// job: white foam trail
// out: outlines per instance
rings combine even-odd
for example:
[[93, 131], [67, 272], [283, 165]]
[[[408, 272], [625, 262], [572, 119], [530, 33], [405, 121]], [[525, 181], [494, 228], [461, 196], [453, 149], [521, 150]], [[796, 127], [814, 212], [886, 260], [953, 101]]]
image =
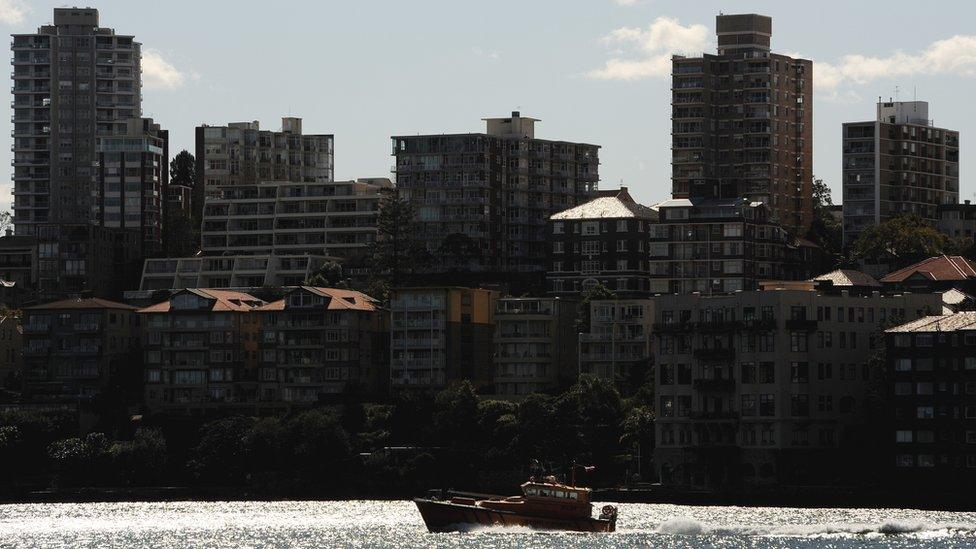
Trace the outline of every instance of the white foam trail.
[[[744, 536], [811, 537], [836, 536], [876, 536], [923, 535], [927, 537], [957, 535], [976, 535], [976, 524], [938, 524], [920, 521], [907, 521], [889, 520], [879, 524], [837, 523], [808, 524], [804, 525], [752, 526], [712, 526], [690, 517], [676, 517], [665, 521], [652, 530], [656, 533], [678, 535], [698, 535], [709, 534], [713, 535]], [[639, 530], [625, 530], [635, 533]]]

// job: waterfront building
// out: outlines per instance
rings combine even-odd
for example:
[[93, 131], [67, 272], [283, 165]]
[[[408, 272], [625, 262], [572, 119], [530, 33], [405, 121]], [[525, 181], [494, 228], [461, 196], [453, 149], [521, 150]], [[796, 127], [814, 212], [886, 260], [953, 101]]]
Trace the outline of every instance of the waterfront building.
[[129, 403], [138, 402], [141, 387], [139, 353], [140, 326], [135, 307], [99, 298], [60, 300], [23, 309], [22, 328], [24, 371], [23, 384], [24, 402], [33, 407], [65, 410], [81, 414], [90, 412], [93, 401], [111, 387], [113, 397]]
[[146, 259], [138, 292], [127, 292], [127, 296], [133, 297], [157, 290], [168, 290], [188, 288], [258, 288], [268, 286], [280, 287], [302, 285], [331, 258], [305, 254], [256, 254], [252, 255], [228, 255]]
[[493, 290], [456, 287], [393, 288], [390, 293], [391, 328], [390, 333], [390, 384], [392, 390], [416, 390], [437, 391], [455, 381], [468, 380], [480, 390], [490, 390], [494, 381], [493, 360], [491, 353], [485, 351], [493, 348], [494, 318], [499, 293]]
[[885, 397], [891, 403], [887, 410], [890, 422], [885, 433], [886, 443], [883, 449], [886, 459], [881, 466], [894, 473], [891, 481], [911, 489], [938, 490], [971, 488], [976, 480], [976, 312], [962, 312], [946, 315], [927, 316], [887, 330], [887, 379]]
[[15, 235], [8, 229], [7, 234], [0, 238], [0, 302], [11, 308], [19, 308], [32, 302], [34, 298], [37, 278], [38, 250], [36, 237]]
[[577, 296], [600, 284], [611, 290], [619, 297], [645, 297], [650, 290], [650, 279], [648, 275], [648, 236], [658, 217], [658, 212], [633, 200], [625, 186], [617, 190], [599, 191], [597, 197], [582, 204], [551, 216], [549, 222], [549, 263], [547, 275], [548, 294], [563, 296]]
[[261, 329], [258, 348], [260, 353], [259, 398], [261, 408], [276, 404], [283, 407], [309, 406], [339, 394], [370, 396], [386, 394], [389, 381], [387, 370], [389, 364], [386, 314], [374, 299], [357, 291], [303, 286], [289, 289], [282, 299], [257, 307], [253, 312], [259, 317]]
[[576, 322], [578, 302], [557, 297], [535, 298], [506, 297], [498, 300], [495, 311], [494, 358], [494, 393], [500, 396], [524, 396], [532, 393], [547, 392], [553, 393], [574, 383], [578, 374], [578, 364]]
[[22, 330], [19, 317], [12, 314], [0, 315], [0, 390], [20, 391], [22, 387], [23, 375], [23, 345]]
[[[595, 195], [599, 178], [599, 145], [535, 138], [536, 120], [513, 112], [511, 118], [486, 118], [486, 133], [393, 136], [393, 153], [396, 158], [396, 186], [400, 197], [413, 203], [429, 250], [435, 254], [434, 260], [426, 267], [427, 274], [441, 274], [457, 271], [478, 274], [481, 281], [487, 273], [519, 285], [526, 285], [528, 279], [538, 276], [537, 286], [542, 286], [541, 276], [546, 270], [547, 223], [551, 215], [582, 203]], [[464, 243], [465, 254], [449, 253], [458, 241]]]
[[389, 179], [373, 178], [350, 181], [312, 181], [308, 182], [272, 181], [226, 185], [219, 188], [220, 196], [207, 198], [202, 227], [202, 254], [207, 255], [239, 255], [252, 254], [311, 255], [332, 257], [342, 262], [346, 274], [365, 274], [368, 247], [376, 238], [380, 199], [384, 193], [393, 191]]
[[221, 198], [221, 187], [260, 183], [270, 181], [306, 182], [311, 183], [332, 181], [334, 176], [334, 137], [330, 134], [302, 134], [302, 118], [282, 117], [281, 131], [260, 130], [259, 121], [232, 123], [222, 126], [203, 125], [196, 128], [195, 139], [196, 184], [193, 206], [198, 219], [202, 217], [205, 200]]
[[260, 317], [250, 312], [266, 303], [247, 293], [225, 290], [201, 289], [183, 289], [166, 300], [137, 311], [144, 327], [143, 338], [145, 404], [153, 413], [178, 414], [225, 412], [250, 413], [259, 399], [260, 391], [258, 345], [260, 329]]
[[730, 295], [663, 295], [653, 298], [654, 330], [653, 362], [656, 373], [655, 461], [663, 484], [689, 486], [720, 486], [827, 483], [854, 477], [877, 465], [866, 461], [867, 430], [876, 428], [865, 423], [868, 390], [883, 379], [868, 363], [884, 346], [881, 334], [884, 327], [943, 311], [941, 294], [886, 294], [878, 291], [868, 278], [840, 272], [818, 281], [766, 282], [762, 290], [738, 292]]
[[923, 101], [888, 101], [878, 102], [876, 119], [871, 121], [844, 123], [843, 128], [843, 180], [844, 244], [849, 247], [864, 229], [903, 214], [915, 214], [934, 224], [939, 222], [939, 205], [957, 204], [959, 200], [959, 132], [935, 126], [929, 117], [928, 103]]
[[98, 10], [91, 8], [54, 8], [53, 24], [41, 26], [36, 33], [12, 35], [13, 101], [14, 222], [18, 236], [36, 236], [39, 242], [38, 283], [42, 297], [88, 294], [112, 295], [116, 281], [102, 273], [112, 273], [131, 253], [129, 246], [139, 247], [138, 241], [98, 226], [97, 214], [102, 208], [95, 186], [98, 143], [101, 138], [127, 134], [128, 119], [141, 116], [141, 45], [130, 35], [117, 35], [113, 29], [100, 27]]
[[760, 280], [802, 278], [811, 276], [804, 269], [809, 269], [813, 264], [800, 256], [806, 249], [779, 225], [773, 222], [771, 212], [765, 203], [719, 199], [676, 199], [661, 202], [656, 207], [661, 221], [650, 226], [648, 252], [650, 293], [693, 293], [714, 294], [756, 289]]
[[588, 333], [579, 333], [579, 373], [598, 377], [613, 382], [623, 394], [630, 394], [647, 380], [654, 364], [651, 346], [655, 301], [648, 299], [616, 299], [612, 300], [592, 300], [590, 305]]
[[700, 57], [673, 56], [672, 63], [672, 195], [675, 199], [746, 199], [750, 202], [762, 202], [769, 208], [771, 220], [799, 236], [804, 235], [812, 222], [813, 66], [811, 61], [771, 52], [772, 21], [770, 17], [756, 14], [721, 14], [716, 17], [717, 54], [704, 54]]

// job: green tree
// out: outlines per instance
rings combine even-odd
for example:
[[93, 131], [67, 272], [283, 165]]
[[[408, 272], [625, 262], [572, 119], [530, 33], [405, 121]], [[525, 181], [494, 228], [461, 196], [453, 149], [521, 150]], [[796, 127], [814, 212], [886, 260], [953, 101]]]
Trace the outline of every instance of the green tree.
[[342, 267], [338, 262], [327, 261], [305, 280], [305, 284], [309, 286], [332, 288], [349, 288], [349, 281], [343, 277], [343, 272]]
[[402, 284], [404, 275], [412, 273], [415, 267], [427, 260], [429, 255], [421, 239], [421, 229], [416, 219], [416, 213], [413, 204], [408, 200], [400, 197], [398, 191], [387, 193], [381, 200], [377, 224], [378, 234], [369, 251], [370, 261], [374, 276], [386, 276], [394, 287]]
[[196, 187], [196, 167], [194, 155], [184, 149], [172, 158], [170, 165], [170, 184], [184, 186], [192, 188]]
[[953, 238], [939, 231], [913, 213], [893, 218], [882, 223], [865, 229], [854, 243], [851, 252], [852, 258], [856, 260], [864, 260], [874, 263], [888, 263], [892, 269], [901, 268], [933, 256], [944, 254], [950, 255], [961, 254], [969, 243], [963, 239]]
[[591, 317], [590, 306], [592, 301], [615, 299], [617, 295], [601, 283], [598, 284], [586, 291], [583, 298], [577, 307], [577, 313], [576, 328], [577, 332], [588, 332], [590, 328]]
[[481, 250], [477, 243], [468, 236], [462, 233], [453, 233], [446, 236], [438, 249], [438, 255], [443, 258], [445, 263], [451, 266], [452, 269], [459, 271], [468, 271], [472, 262], [477, 262], [481, 257]]
[[163, 476], [167, 460], [167, 450], [166, 441], [161, 431], [154, 429], [140, 428], [135, 433], [132, 441], [117, 441], [110, 446], [109, 450], [114, 468], [120, 482], [127, 485], [149, 485], [159, 482]]
[[239, 483], [244, 480], [247, 469], [247, 444], [248, 436], [254, 423], [254, 419], [236, 416], [205, 423], [200, 429], [200, 442], [193, 450], [193, 457], [188, 463], [189, 469], [200, 482], [210, 484]]
[[821, 179], [814, 179], [813, 186], [813, 219], [807, 238], [820, 246], [836, 260], [842, 252], [843, 246], [843, 224], [833, 216], [831, 209], [833, 205], [831, 190], [827, 184]]
[[4, 211], [0, 211], [0, 235], [2, 235], [7, 229], [12, 227], [13, 223], [13, 217], [9, 209]]
[[479, 402], [475, 388], [469, 381], [465, 380], [454, 384], [437, 394], [434, 405], [433, 424], [436, 444], [448, 446], [453, 446], [466, 449], [480, 438], [478, 426], [479, 414]]

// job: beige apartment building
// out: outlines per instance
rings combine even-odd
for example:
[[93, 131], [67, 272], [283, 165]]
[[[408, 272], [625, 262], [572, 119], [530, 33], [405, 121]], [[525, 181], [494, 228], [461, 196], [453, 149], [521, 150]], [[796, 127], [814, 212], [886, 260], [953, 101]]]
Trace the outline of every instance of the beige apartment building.
[[885, 345], [879, 335], [885, 327], [942, 311], [942, 294], [882, 294], [865, 277], [837, 276], [822, 282], [766, 283], [762, 289], [722, 296], [666, 295], [653, 298], [654, 328], [653, 358], [656, 370], [656, 461], [662, 484], [690, 486], [731, 486], [752, 484], [829, 482], [858, 468], [856, 449], [862, 438], [867, 394], [880, 375], [869, 367], [869, 359]]
[[591, 302], [589, 333], [579, 333], [579, 372], [613, 381], [622, 392], [630, 393], [644, 382], [654, 363], [651, 348], [651, 330], [654, 319], [655, 301], [650, 299], [624, 299], [620, 300], [596, 300]]
[[495, 311], [494, 358], [494, 378], [495, 394], [502, 396], [524, 396], [532, 393], [554, 391], [572, 384], [578, 375], [577, 336], [575, 326], [578, 302], [557, 297], [537, 298], [511, 298], [498, 299]]

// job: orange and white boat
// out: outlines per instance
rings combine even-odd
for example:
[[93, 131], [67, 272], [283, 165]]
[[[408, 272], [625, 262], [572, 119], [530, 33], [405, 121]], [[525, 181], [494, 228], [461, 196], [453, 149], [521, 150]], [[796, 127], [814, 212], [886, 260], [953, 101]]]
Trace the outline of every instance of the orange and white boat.
[[414, 500], [429, 532], [465, 531], [473, 526], [520, 526], [543, 530], [556, 530], [590, 532], [615, 532], [617, 508], [606, 504], [601, 510], [599, 517], [592, 517], [591, 489], [558, 483], [555, 477], [549, 476], [540, 481], [532, 480], [522, 484], [522, 495], [509, 497], [484, 494], [434, 490], [428, 498], [418, 498]]

